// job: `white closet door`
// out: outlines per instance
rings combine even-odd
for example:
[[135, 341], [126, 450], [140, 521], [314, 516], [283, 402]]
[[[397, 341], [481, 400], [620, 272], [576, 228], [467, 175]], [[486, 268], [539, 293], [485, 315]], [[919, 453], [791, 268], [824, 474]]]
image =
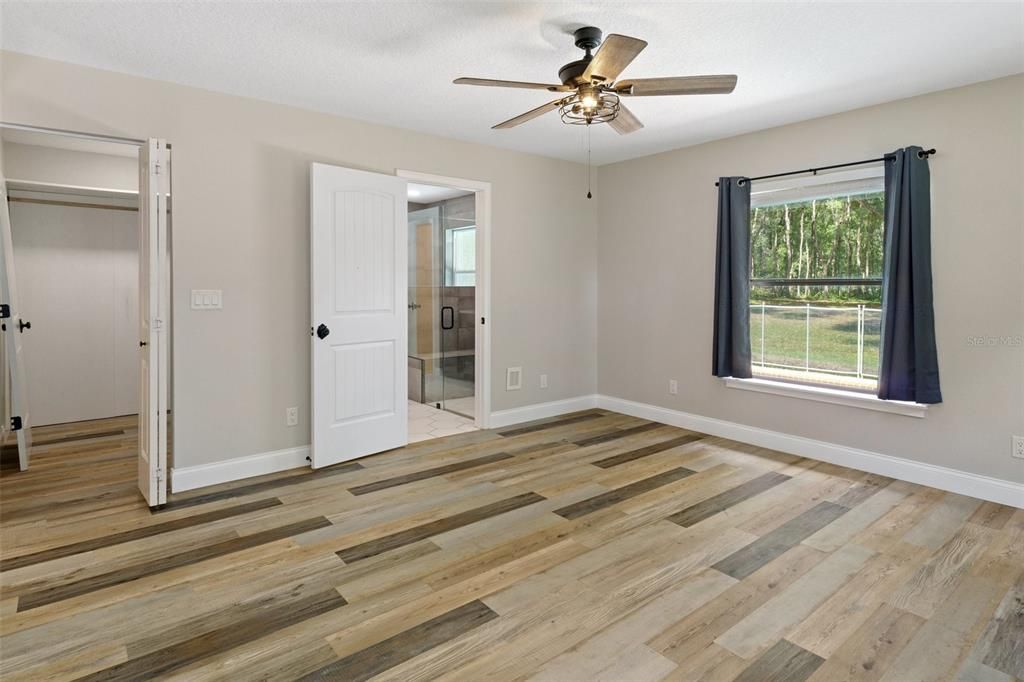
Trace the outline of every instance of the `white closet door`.
[[5, 346], [9, 376], [11, 424], [4, 426], [15, 430], [18, 448], [20, 470], [28, 469], [31, 443], [31, 424], [27, 399], [27, 377], [24, 367], [24, 329], [17, 293], [10, 215], [6, 189], [6, 179], [0, 174], [0, 246], [3, 252], [0, 258], [0, 305], [2, 305]]
[[312, 419], [312, 466], [318, 468], [407, 444], [407, 210], [406, 181], [397, 177], [312, 163], [311, 176]]
[[139, 213], [140, 221], [139, 246], [139, 330], [140, 408], [139, 423], [138, 486], [150, 507], [166, 503], [167, 416], [168, 396], [168, 341], [166, 333], [169, 313], [169, 268], [167, 222], [169, 163], [164, 140], [151, 139], [140, 151]]

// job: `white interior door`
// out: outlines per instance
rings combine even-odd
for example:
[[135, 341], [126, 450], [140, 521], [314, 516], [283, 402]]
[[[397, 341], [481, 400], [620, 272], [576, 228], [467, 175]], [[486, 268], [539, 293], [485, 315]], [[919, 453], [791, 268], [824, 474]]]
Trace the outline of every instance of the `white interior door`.
[[28, 469], [31, 443], [31, 424], [27, 399], [27, 380], [24, 368], [23, 341], [24, 329], [17, 294], [12, 235], [5, 177], [0, 173], [0, 194], [2, 198], [0, 205], [0, 248], [3, 252], [0, 261], [0, 303], [2, 315], [5, 354], [7, 358], [9, 397], [9, 412], [11, 423], [3, 426], [14, 430], [17, 441], [20, 470]]
[[406, 181], [396, 177], [314, 163], [311, 168], [312, 446], [311, 458], [314, 469], [407, 444], [407, 196]]
[[140, 151], [139, 215], [140, 219], [139, 250], [139, 334], [140, 389], [138, 486], [150, 507], [166, 503], [166, 486], [168, 378], [169, 267], [167, 223], [168, 211], [169, 165], [166, 144], [163, 140], [151, 139]]

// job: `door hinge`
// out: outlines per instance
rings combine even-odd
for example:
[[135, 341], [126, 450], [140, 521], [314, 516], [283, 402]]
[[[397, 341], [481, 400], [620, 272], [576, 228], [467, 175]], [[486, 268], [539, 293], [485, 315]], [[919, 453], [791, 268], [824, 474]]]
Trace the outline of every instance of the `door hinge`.
[[17, 431], [23, 429], [23, 422], [21, 416], [11, 416], [11, 431]]
[[161, 173], [161, 164], [158, 162], [154, 162], [153, 167], [153, 171], [154, 175], [160, 175]]
[[481, 326], [485, 324], [485, 317], [482, 316], [480, 319]]
[[163, 321], [158, 318], [154, 318], [152, 322], [152, 329], [156, 332], [162, 331], [163, 327]]
[[5, 318], [9, 318], [11, 315], [10, 308], [9, 304], [0, 304], [0, 319]]

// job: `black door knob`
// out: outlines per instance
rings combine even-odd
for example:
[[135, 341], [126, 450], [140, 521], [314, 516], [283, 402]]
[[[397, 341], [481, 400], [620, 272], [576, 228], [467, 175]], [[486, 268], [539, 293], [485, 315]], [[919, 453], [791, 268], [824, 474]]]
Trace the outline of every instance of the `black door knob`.
[[316, 333], [319, 339], [323, 339], [330, 334], [330, 330], [325, 324], [321, 323], [317, 328]]

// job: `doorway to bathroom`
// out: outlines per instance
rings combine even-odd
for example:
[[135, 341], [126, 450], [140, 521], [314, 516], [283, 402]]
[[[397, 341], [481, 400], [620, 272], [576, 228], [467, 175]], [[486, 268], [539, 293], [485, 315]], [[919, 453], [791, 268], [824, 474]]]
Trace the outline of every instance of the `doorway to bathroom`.
[[484, 290], [483, 265], [483, 232], [477, 209], [486, 203], [479, 190], [452, 182], [442, 185], [410, 179], [408, 190], [408, 356], [410, 418], [409, 440], [414, 441], [472, 431], [483, 426], [484, 418], [480, 354], [483, 336], [481, 328], [485, 323], [484, 302], [477, 297]]

